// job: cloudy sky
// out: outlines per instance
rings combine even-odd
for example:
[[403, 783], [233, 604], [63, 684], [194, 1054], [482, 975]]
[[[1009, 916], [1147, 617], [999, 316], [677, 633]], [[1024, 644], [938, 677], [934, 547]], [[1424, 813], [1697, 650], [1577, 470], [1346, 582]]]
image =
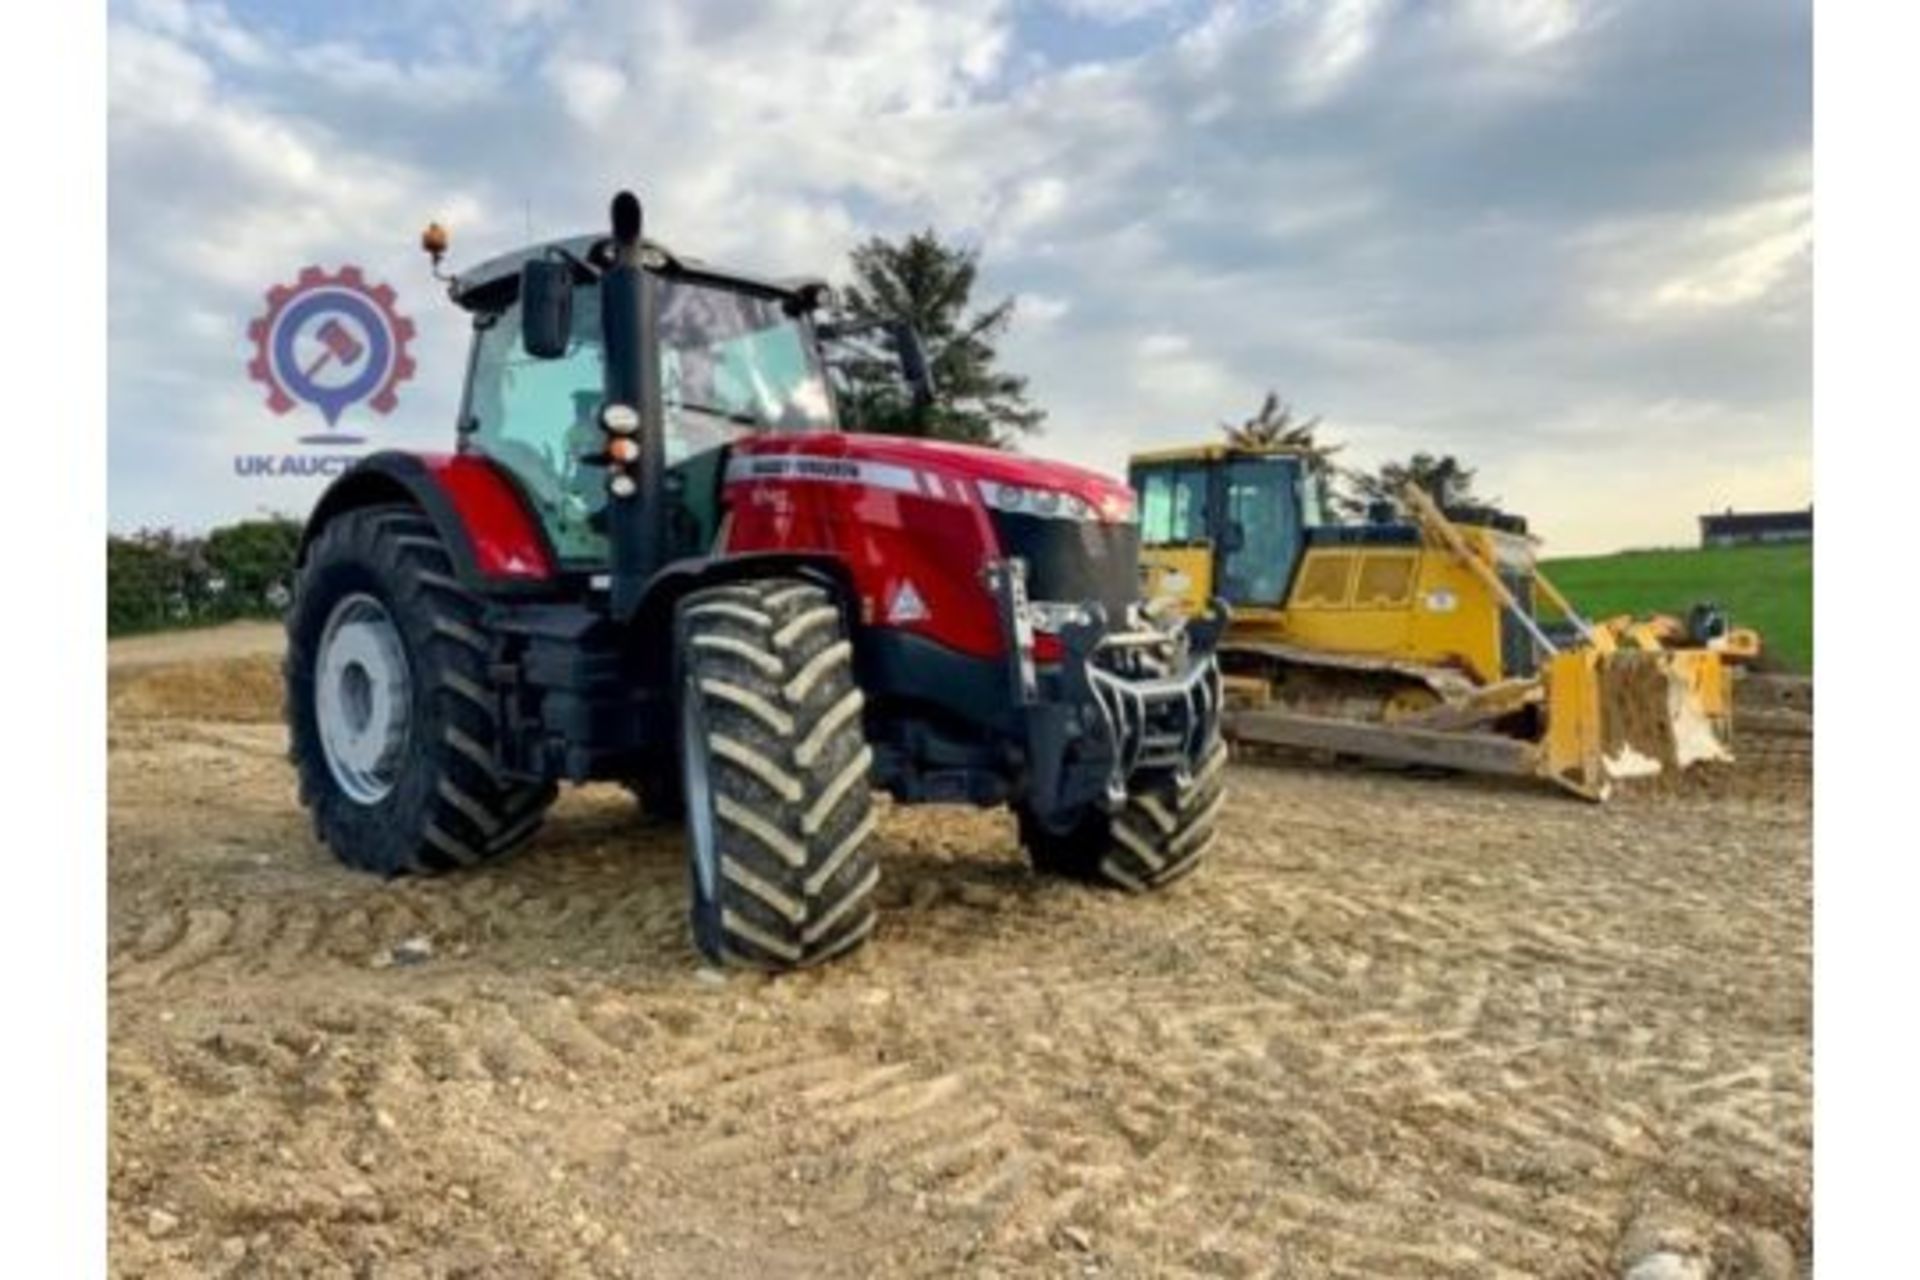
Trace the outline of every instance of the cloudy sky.
[[554, 0], [342, 0], [304, 4], [129, 0], [110, 6], [110, 502], [113, 527], [204, 525], [264, 509], [305, 513], [312, 483], [235, 476], [235, 454], [285, 449], [316, 421], [271, 415], [247, 371], [246, 327], [268, 287], [310, 264], [361, 263], [416, 320], [418, 373], [391, 418], [351, 417], [380, 443], [429, 448], [449, 442], [467, 332], [413, 246], [429, 217], [453, 227], [455, 262], [597, 225], [616, 186], [640, 190], [653, 232], [683, 252], [766, 273], [839, 275], [848, 247], [866, 235], [931, 227], [983, 250], [987, 296], [1019, 295], [1018, 319], [1002, 353], [1051, 416], [1030, 450], [1119, 471], [1129, 449], [1205, 436], [1276, 387], [1366, 464], [1420, 449], [1457, 452], [1560, 553], [1690, 541], [1700, 511], [1811, 501], [1811, 134], [1809, 5], [1768, 0], [1361, 0], [1206, 5], [1185, 0], [715, 0], [570, 4]]

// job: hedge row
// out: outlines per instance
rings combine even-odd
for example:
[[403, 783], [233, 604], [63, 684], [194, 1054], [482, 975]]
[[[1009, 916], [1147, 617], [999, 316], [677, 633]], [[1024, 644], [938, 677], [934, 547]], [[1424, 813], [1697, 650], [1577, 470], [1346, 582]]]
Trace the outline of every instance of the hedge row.
[[145, 530], [129, 535], [109, 535], [107, 541], [108, 631], [111, 635], [248, 618], [278, 618], [289, 598], [301, 523], [283, 516], [249, 520], [217, 528], [203, 537], [183, 536], [168, 530]]

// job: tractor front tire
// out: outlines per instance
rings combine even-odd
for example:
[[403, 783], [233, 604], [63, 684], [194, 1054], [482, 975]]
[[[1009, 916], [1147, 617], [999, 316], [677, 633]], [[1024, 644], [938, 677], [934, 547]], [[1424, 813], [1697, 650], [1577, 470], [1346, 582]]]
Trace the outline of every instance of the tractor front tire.
[[345, 865], [387, 876], [444, 871], [493, 859], [521, 845], [537, 830], [556, 791], [552, 784], [508, 780], [497, 769], [498, 710], [487, 670], [491, 647], [480, 600], [459, 583], [445, 544], [432, 521], [410, 507], [378, 506], [348, 511], [322, 528], [301, 566], [286, 623], [285, 706], [301, 801], [312, 814], [317, 835]]
[[877, 821], [868, 783], [873, 754], [864, 735], [862, 694], [854, 679], [846, 620], [835, 598], [819, 585], [795, 578], [770, 578], [728, 584], [691, 593], [681, 602], [676, 617], [680, 750], [692, 885], [692, 933], [700, 952], [714, 963], [776, 972], [810, 966], [851, 951], [865, 941], [875, 925], [874, 890], [880, 873], [868, 847]]
[[1225, 775], [1228, 747], [1218, 740], [1185, 784], [1171, 783], [1131, 795], [1118, 811], [1110, 814], [1092, 806], [1067, 817], [1050, 819], [1024, 806], [1017, 808], [1019, 835], [1036, 872], [1142, 893], [1165, 887], [1191, 873], [1202, 862], [1216, 840], [1218, 819], [1226, 798]]

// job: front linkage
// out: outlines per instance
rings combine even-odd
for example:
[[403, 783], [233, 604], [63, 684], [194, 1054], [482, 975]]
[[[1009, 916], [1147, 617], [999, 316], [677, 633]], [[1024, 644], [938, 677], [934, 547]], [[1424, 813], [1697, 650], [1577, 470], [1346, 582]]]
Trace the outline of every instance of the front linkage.
[[1228, 615], [1219, 602], [1201, 619], [1153, 618], [1141, 604], [1130, 606], [1124, 627], [1112, 628], [1101, 604], [1088, 603], [1060, 630], [1060, 661], [1037, 664], [1023, 561], [1014, 557], [992, 563], [985, 572], [1007, 636], [1009, 686], [1024, 727], [1027, 774], [1025, 795], [1017, 805], [1022, 831], [1038, 869], [1113, 883], [1136, 892], [1166, 883], [1192, 869], [1211, 845], [1220, 805], [1226, 748], [1221, 735], [1222, 681], [1214, 651]]

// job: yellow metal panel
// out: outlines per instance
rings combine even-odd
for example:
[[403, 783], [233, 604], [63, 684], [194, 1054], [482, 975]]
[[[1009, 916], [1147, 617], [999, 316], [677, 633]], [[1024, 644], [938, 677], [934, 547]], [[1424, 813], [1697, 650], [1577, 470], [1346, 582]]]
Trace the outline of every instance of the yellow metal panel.
[[1233, 606], [1227, 636], [1228, 641], [1244, 643], [1269, 642], [1283, 644], [1289, 643], [1293, 638], [1292, 622], [1294, 615], [1285, 610], [1254, 606]]
[[1287, 611], [1284, 638], [1294, 645], [1335, 655], [1347, 654], [1396, 659], [1404, 658], [1408, 651], [1408, 611], [1403, 609], [1311, 608], [1297, 607]]
[[1543, 746], [1543, 769], [1547, 777], [1590, 799], [1604, 799], [1608, 786], [1602, 763], [1604, 736], [1600, 701], [1598, 666], [1599, 656], [1593, 650], [1571, 650], [1549, 657], [1543, 669], [1546, 697], [1546, 734]]
[[1183, 446], [1133, 453], [1129, 459], [1129, 467], [1150, 466], [1172, 463], [1213, 461], [1224, 457], [1228, 450], [1224, 445], [1204, 445], [1200, 446]]
[[1500, 606], [1482, 581], [1450, 555], [1435, 549], [1397, 546], [1369, 548], [1313, 548], [1305, 554], [1285, 611], [1255, 619], [1236, 610], [1230, 634], [1240, 639], [1271, 638], [1333, 653], [1364, 654], [1429, 665], [1453, 666], [1486, 684], [1502, 679], [1500, 648]]
[[1311, 551], [1305, 557], [1289, 602], [1292, 607], [1303, 609], [1345, 608], [1349, 606], [1357, 557], [1351, 552]]
[[1420, 554], [1410, 611], [1411, 617], [1407, 638], [1407, 656], [1410, 660], [1459, 666], [1483, 683], [1492, 683], [1503, 677], [1500, 654], [1500, 605], [1478, 576], [1445, 551], [1426, 549]]
[[1191, 617], [1203, 611], [1212, 594], [1212, 548], [1203, 546], [1162, 546], [1141, 548], [1141, 562], [1145, 575], [1145, 596], [1149, 601], [1164, 597], [1172, 597], [1179, 612]]
[[1362, 556], [1358, 579], [1353, 592], [1353, 603], [1358, 608], [1404, 606], [1410, 598], [1414, 580], [1416, 553], [1393, 550], [1389, 552], [1369, 552]]
[[1732, 672], [1719, 653], [1701, 649], [1671, 650], [1666, 658], [1684, 693], [1702, 714], [1729, 727], [1732, 713]]

